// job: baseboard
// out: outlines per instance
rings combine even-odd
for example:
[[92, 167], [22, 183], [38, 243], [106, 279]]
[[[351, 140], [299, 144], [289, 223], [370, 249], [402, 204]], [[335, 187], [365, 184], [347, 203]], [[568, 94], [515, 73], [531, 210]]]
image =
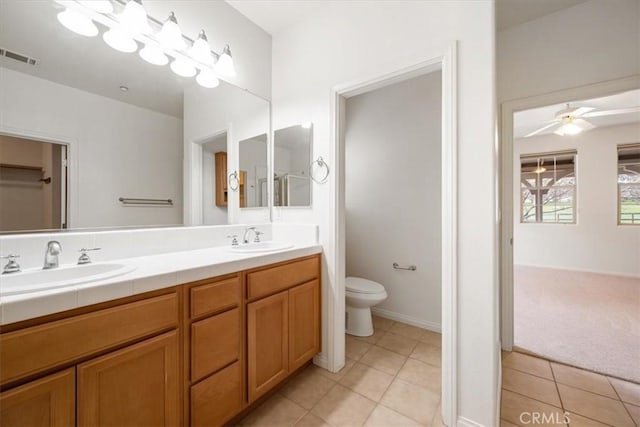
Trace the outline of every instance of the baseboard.
[[436, 323], [427, 321], [403, 314], [380, 308], [376, 307], [372, 307], [372, 313], [380, 317], [389, 319], [436, 332], [441, 333], [441, 324]]
[[313, 363], [317, 366], [322, 368], [326, 370], [330, 370], [328, 368], [328, 359], [326, 355], [327, 354], [321, 352], [321, 353], [317, 354], [313, 359]]
[[476, 423], [477, 422], [468, 419], [464, 417], [458, 417], [456, 425], [460, 427], [486, 427], [482, 424]]

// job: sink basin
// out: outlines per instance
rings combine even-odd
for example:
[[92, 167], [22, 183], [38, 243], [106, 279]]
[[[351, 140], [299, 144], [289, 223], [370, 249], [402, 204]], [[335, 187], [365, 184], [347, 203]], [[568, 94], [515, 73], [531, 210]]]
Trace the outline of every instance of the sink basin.
[[135, 270], [136, 266], [130, 266], [119, 263], [99, 263], [95, 264], [65, 266], [48, 270], [30, 270], [17, 273], [7, 274], [0, 276], [0, 296], [6, 296], [46, 290], [82, 284], [112, 278], [123, 275]]
[[273, 252], [288, 249], [293, 247], [294, 245], [286, 243], [279, 243], [268, 241], [269, 242], [252, 243], [235, 246], [231, 247], [231, 252], [246, 253], [260, 253]]

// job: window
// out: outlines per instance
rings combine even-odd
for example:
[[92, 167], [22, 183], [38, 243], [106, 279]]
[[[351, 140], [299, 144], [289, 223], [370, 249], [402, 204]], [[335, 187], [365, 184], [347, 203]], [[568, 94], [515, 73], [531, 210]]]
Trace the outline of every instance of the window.
[[640, 225], [640, 144], [618, 145], [618, 224], [623, 225]]
[[521, 156], [521, 183], [520, 187], [521, 203], [521, 223], [576, 223], [576, 180], [575, 169], [576, 151], [569, 152], [528, 155]]

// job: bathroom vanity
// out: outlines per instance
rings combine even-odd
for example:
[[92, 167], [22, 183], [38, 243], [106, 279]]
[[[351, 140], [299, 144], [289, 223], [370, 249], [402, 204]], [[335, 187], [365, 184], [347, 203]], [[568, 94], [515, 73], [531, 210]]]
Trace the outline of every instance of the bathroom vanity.
[[0, 329], [0, 419], [3, 426], [141, 425], [166, 426], [188, 425], [199, 426], [223, 425], [245, 411], [312, 359], [320, 350], [320, 257], [318, 249], [311, 249], [317, 253], [301, 257], [295, 250], [289, 251], [291, 259], [263, 265], [269, 257], [256, 257], [242, 260], [256, 266], [228, 274], [162, 288], [148, 292], [3, 325]]

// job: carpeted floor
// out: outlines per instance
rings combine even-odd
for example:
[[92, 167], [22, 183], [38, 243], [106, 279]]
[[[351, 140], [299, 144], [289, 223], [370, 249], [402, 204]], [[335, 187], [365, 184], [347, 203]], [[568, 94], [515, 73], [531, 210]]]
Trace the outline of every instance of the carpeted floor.
[[640, 383], [640, 278], [634, 278], [536, 267], [514, 266], [514, 343], [517, 347], [553, 360]]

